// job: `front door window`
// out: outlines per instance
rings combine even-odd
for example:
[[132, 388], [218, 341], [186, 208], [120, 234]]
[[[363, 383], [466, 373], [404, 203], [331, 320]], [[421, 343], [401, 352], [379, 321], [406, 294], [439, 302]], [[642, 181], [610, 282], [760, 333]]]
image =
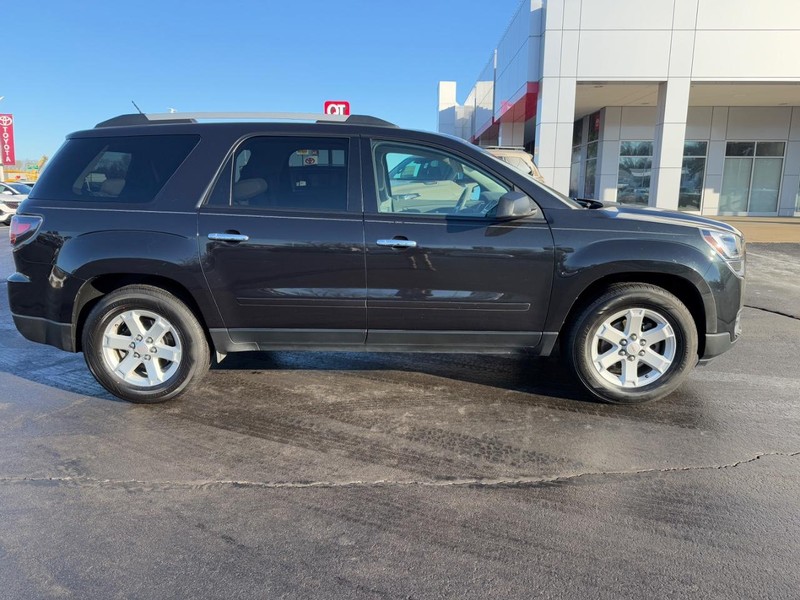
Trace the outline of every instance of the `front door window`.
[[374, 147], [378, 196], [378, 209], [380, 213], [418, 213], [430, 215], [486, 216], [496, 205], [500, 197], [511, 189], [482, 170], [452, 155], [428, 148], [390, 143], [377, 143]]

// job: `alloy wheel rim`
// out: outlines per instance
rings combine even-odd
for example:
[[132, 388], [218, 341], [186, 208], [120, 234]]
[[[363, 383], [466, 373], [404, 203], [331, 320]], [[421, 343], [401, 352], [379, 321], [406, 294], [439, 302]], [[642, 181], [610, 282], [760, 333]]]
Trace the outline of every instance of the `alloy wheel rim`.
[[174, 326], [162, 316], [154, 312], [143, 310], [127, 310], [114, 317], [104, 330], [102, 340], [102, 355], [107, 368], [117, 378], [131, 385], [142, 388], [150, 388], [163, 384], [176, 374], [182, 360], [182, 345], [180, 336]]
[[677, 349], [677, 339], [674, 329], [663, 315], [656, 311], [644, 308], [630, 308], [615, 313], [607, 318], [596, 328], [591, 339], [591, 362], [598, 374], [607, 382], [617, 387], [625, 389], [637, 389], [651, 384], [664, 376], [675, 361]]

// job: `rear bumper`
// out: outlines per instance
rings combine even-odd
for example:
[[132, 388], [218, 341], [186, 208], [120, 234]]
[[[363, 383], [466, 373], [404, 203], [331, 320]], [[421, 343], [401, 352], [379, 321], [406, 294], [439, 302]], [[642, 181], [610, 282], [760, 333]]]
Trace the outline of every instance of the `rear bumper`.
[[75, 332], [72, 316], [72, 309], [81, 281], [74, 278], [54, 277], [54, 270], [45, 264], [31, 264], [27, 266], [28, 272], [34, 272], [32, 277], [19, 272], [12, 273], [7, 279], [8, 301], [14, 323], [18, 330], [26, 339], [39, 343], [47, 344], [72, 353], [76, 351]]
[[14, 323], [20, 333], [27, 339], [31, 341], [50, 345], [66, 351], [74, 352], [72, 325], [68, 323], [61, 323], [42, 318], [14, 314], [12, 313]]

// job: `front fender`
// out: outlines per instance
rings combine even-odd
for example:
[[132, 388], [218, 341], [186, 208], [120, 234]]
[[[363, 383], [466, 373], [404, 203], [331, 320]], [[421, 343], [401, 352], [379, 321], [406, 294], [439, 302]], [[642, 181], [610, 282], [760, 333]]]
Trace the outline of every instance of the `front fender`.
[[717, 332], [717, 312], [713, 292], [705, 277], [711, 266], [711, 260], [696, 247], [678, 240], [670, 239], [662, 240], [633, 236], [629, 238], [610, 239], [598, 239], [589, 243], [584, 242], [579, 247], [563, 243], [557, 245], [553, 295], [547, 320], [547, 331], [556, 332], [560, 330], [573, 306], [587, 289], [603, 280], [615, 281], [624, 280], [647, 280], [659, 276], [678, 278], [691, 285], [697, 292], [702, 301], [707, 333]]

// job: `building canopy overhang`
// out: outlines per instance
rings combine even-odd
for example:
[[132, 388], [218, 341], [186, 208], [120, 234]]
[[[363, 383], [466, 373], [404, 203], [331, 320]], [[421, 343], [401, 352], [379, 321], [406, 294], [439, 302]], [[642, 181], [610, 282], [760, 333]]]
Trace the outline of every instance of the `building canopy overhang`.
[[[688, 106], [743, 106], [800, 106], [800, 82], [745, 82], [692, 82]], [[575, 110], [575, 119], [580, 118], [608, 106], [657, 106], [659, 81], [637, 82], [614, 82], [595, 81], [577, 83]]]

